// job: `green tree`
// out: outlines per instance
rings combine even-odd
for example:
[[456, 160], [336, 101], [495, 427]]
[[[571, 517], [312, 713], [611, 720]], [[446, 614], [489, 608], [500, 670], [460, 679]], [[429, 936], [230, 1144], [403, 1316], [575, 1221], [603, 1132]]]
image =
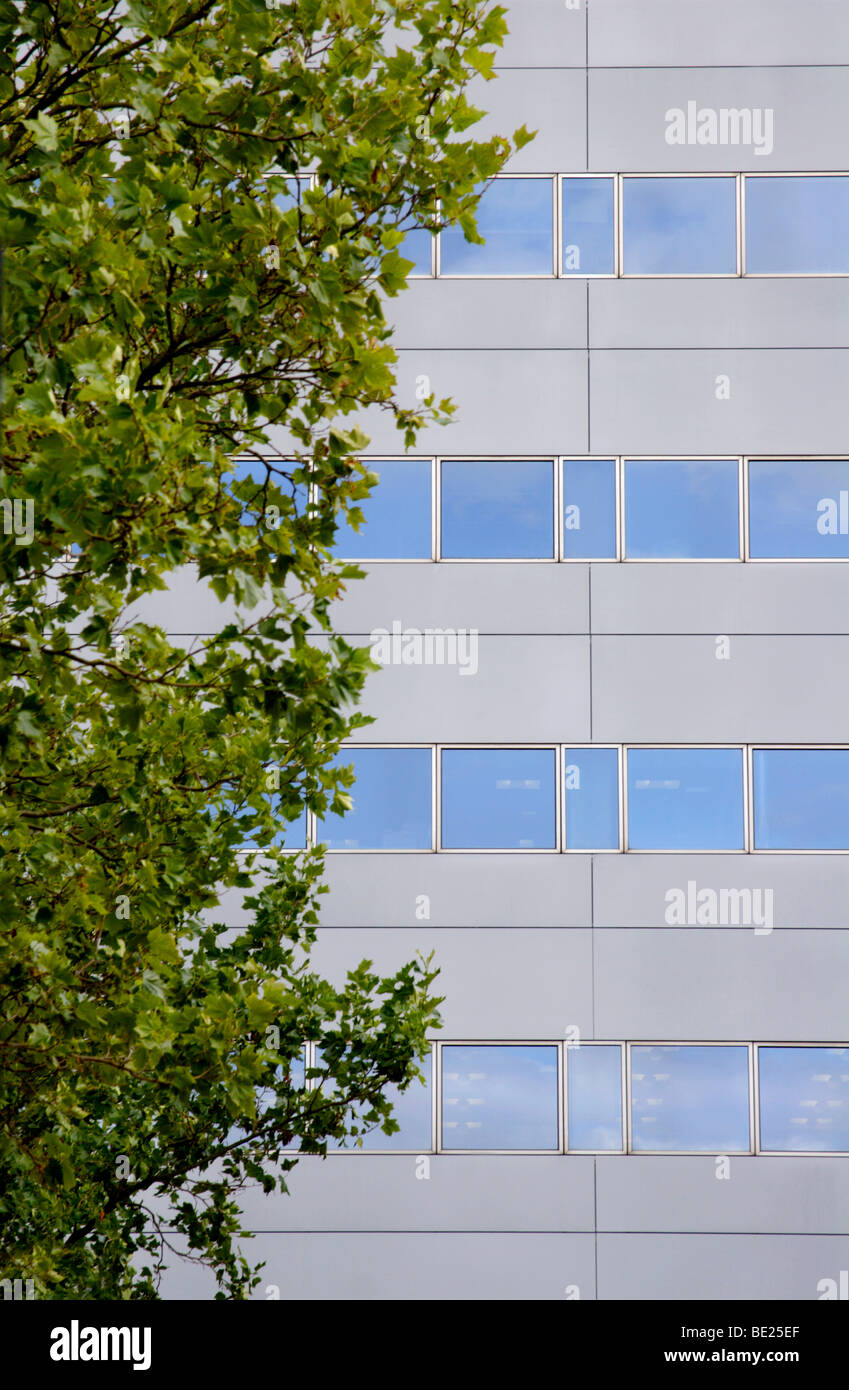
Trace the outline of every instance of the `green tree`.
[[[358, 572], [331, 559], [336, 521], [353, 516], [376, 479], [355, 459], [368, 440], [343, 418], [371, 404], [392, 413], [408, 446], [424, 422], [448, 418], [449, 402], [398, 405], [385, 303], [405, 286], [404, 227], [459, 223], [472, 240], [478, 191], [527, 133], [475, 142], [463, 134], [481, 116], [463, 94], [475, 73], [488, 77], [505, 21], [477, 0], [275, 0], [0, 0], [0, 245], [4, 246], [0, 594], [0, 1275], [35, 1279], [41, 1298], [154, 1298], [164, 1249], [160, 1216], [182, 1246], [216, 1272], [221, 1297], [246, 1297], [259, 1278], [239, 1248], [238, 1189], [251, 1180], [284, 1190], [295, 1141], [309, 1154], [376, 1124], [393, 1131], [387, 1084], [416, 1084], [426, 1033], [438, 1023], [430, 962], [414, 961], [384, 980], [364, 961], [336, 988], [310, 969], [323, 854], [283, 852], [279, 830], [304, 810], [346, 809], [352, 773], [329, 765], [341, 742], [365, 718], [352, 712], [370, 662], [331, 631], [329, 603]], [[183, 642], [144, 619], [144, 602], [181, 569], [210, 587], [222, 606], [219, 632]], [[220, 897], [229, 888], [245, 892], [250, 924], [227, 933], [219, 920]], [[298, 1063], [307, 1039], [321, 1042], [320, 1085], [304, 1086]], [[236, 476], [234, 454], [253, 459], [252, 478]], [[286, 429], [288, 463], [274, 443]], [[310, 169], [314, 187], [290, 181]]]

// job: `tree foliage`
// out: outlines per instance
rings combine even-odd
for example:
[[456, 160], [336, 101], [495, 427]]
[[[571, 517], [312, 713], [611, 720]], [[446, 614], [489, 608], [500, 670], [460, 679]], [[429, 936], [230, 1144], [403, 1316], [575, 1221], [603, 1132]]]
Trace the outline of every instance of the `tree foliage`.
[[[480, 115], [463, 93], [475, 73], [487, 78], [504, 31], [503, 11], [462, 0], [0, 0], [0, 244], [4, 249], [0, 594], [0, 1275], [34, 1279], [42, 1298], [155, 1298], [162, 1255], [174, 1241], [215, 1270], [222, 1296], [245, 1297], [259, 1278], [239, 1249], [238, 1189], [248, 1180], [284, 1190], [296, 1143], [309, 1154], [378, 1122], [393, 1129], [385, 1086], [415, 1084], [426, 1033], [437, 1023], [431, 964], [415, 960], [384, 980], [364, 961], [335, 987], [310, 968], [323, 854], [286, 852], [279, 829], [303, 811], [345, 810], [353, 777], [330, 761], [363, 716], [352, 711], [370, 663], [332, 631], [329, 604], [357, 574], [331, 558], [337, 519], [352, 516], [376, 479], [355, 457], [368, 441], [345, 417], [372, 405], [392, 413], [408, 446], [426, 421], [447, 418], [449, 402], [398, 405], [386, 301], [405, 287], [404, 228], [458, 222], [472, 239], [478, 191], [526, 134], [475, 141], [466, 133]], [[188, 573], [219, 600], [221, 620], [205, 637], [168, 636], [145, 606]], [[247, 926], [225, 930], [219, 902], [227, 889], [246, 894]], [[298, 1063], [306, 1039], [322, 1043], [322, 1067], [306, 1087]], [[252, 460], [251, 478], [234, 468], [235, 454]], [[315, 186], [291, 182], [310, 170]]]

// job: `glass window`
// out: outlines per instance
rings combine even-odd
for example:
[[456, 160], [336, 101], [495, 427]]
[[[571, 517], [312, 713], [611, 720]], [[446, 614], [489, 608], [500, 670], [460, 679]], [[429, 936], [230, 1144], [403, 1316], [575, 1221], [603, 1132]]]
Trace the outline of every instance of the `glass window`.
[[555, 753], [553, 749], [485, 749], [465, 748], [442, 750], [442, 846], [447, 849], [552, 849], [556, 847], [555, 784]]
[[434, 238], [433, 234], [429, 229], [411, 226], [407, 230], [403, 223], [401, 228], [407, 231], [404, 240], [398, 247], [398, 252], [403, 258], [414, 261], [413, 269], [409, 272], [409, 276], [430, 276], [432, 272], [432, 250]]
[[684, 275], [737, 274], [736, 231], [736, 180], [730, 177], [626, 177], [623, 183], [623, 233], [624, 273], [646, 275]]
[[503, 461], [443, 460], [441, 467], [441, 555], [449, 559], [487, 558], [498, 559], [549, 559], [554, 557], [554, 537], [553, 462], [549, 460]]
[[337, 530], [335, 553], [342, 558], [356, 560], [383, 559], [429, 559], [432, 553], [431, 534], [431, 462], [425, 459], [390, 461], [364, 461], [370, 470], [378, 475], [379, 481], [369, 496], [358, 504], [366, 521], [357, 531], [343, 519]]
[[616, 490], [615, 461], [611, 459], [563, 459], [563, 554], [565, 559], [606, 558], [616, 559]]
[[458, 226], [447, 227], [441, 234], [440, 257], [441, 273], [447, 275], [553, 275], [553, 184], [550, 178], [526, 178], [504, 177], [495, 179], [483, 192], [476, 211], [477, 230], [486, 239], [483, 245], [466, 241], [464, 234]]
[[[432, 1149], [432, 1056], [430, 1052], [418, 1065], [426, 1079], [424, 1084], [414, 1079], [403, 1093], [394, 1085], [386, 1086], [383, 1096], [393, 1104], [392, 1117], [401, 1128], [389, 1135], [378, 1125], [361, 1135], [362, 1145], [356, 1143], [356, 1137], [341, 1141], [330, 1141], [334, 1147], [362, 1151], [394, 1151], [403, 1150], [428, 1151]], [[366, 1104], [352, 1106], [352, 1123], [359, 1124], [369, 1108]], [[316, 1066], [322, 1066], [322, 1049], [316, 1046]]]
[[799, 1047], [761, 1046], [758, 1050], [760, 1108], [760, 1149], [776, 1151], [849, 1152], [849, 1047]]
[[724, 1153], [750, 1150], [749, 1071], [747, 1046], [658, 1046], [640, 1045], [631, 1047], [631, 1091], [632, 1147], [635, 1152], [664, 1151]]
[[622, 1049], [615, 1045], [582, 1045], [566, 1047], [568, 1118], [568, 1149], [573, 1150], [621, 1150], [623, 1146], [622, 1101]]
[[673, 748], [632, 748], [627, 751], [628, 785], [628, 845], [632, 850], [738, 850], [743, 848], [743, 758], [741, 748]]
[[739, 467], [736, 460], [625, 460], [625, 556], [630, 559], [689, 558], [740, 558], [739, 508]]
[[749, 465], [749, 554], [756, 559], [849, 559], [849, 460], [750, 460]]
[[579, 747], [565, 749], [565, 814], [566, 848], [574, 850], [619, 849], [619, 804], [618, 749]]
[[609, 177], [592, 177], [588, 178], [563, 178], [562, 183], [563, 268], [564, 275], [609, 275], [615, 272], [614, 247], [614, 180]]
[[430, 748], [356, 748], [347, 746], [333, 758], [333, 765], [353, 765], [356, 781], [350, 791], [354, 807], [343, 816], [330, 814], [318, 822], [317, 839], [331, 849], [430, 849], [432, 845], [431, 752]]
[[256, 489], [240, 516], [240, 524], [244, 526], [256, 525], [263, 511], [263, 488], [268, 484], [269, 492], [267, 504], [269, 511], [268, 527], [275, 530], [281, 518], [270, 510], [272, 506], [279, 506], [270, 496], [270, 489], [277, 488], [286, 500], [291, 502], [291, 519], [302, 516], [306, 513], [309, 499], [309, 488], [306, 482], [295, 482], [291, 480], [295, 473], [304, 471], [308, 464], [292, 460], [269, 459], [268, 464], [258, 459], [233, 460], [228, 471], [232, 474], [233, 482], [243, 482], [249, 480], [256, 484]]
[[849, 176], [806, 176], [800, 177], [769, 177], [747, 176], [745, 182], [746, 271], [753, 274], [820, 274], [849, 272]]
[[[281, 798], [279, 794], [272, 793], [270, 799], [271, 814], [280, 821], [280, 828], [271, 840], [272, 844], [283, 846], [289, 850], [300, 850], [306, 848], [307, 828], [307, 817], [305, 808], [292, 822], [285, 823], [280, 813]], [[235, 801], [227, 797], [222, 803], [221, 809], [229, 815], [237, 817], [239, 822], [247, 828], [255, 815], [249, 806], [245, 806], [240, 809]], [[258, 849], [258, 842], [251, 829], [245, 828], [244, 838], [239, 848], [249, 851]], [[217, 808], [211, 807], [213, 818], [218, 814]]]
[[310, 187], [310, 176], [285, 176], [285, 189], [281, 189], [274, 197], [274, 205], [280, 213], [284, 213], [297, 206], [302, 202], [304, 194]]
[[849, 749], [756, 749], [753, 753], [753, 783], [755, 848], [778, 850], [849, 850]]
[[557, 1048], [551, 1045], [511, 1045], [477, 1046], [446, 1045], [442, 1051], [442, 1146], [446, 1149], [485, 1149], [556, 1150], [558, 1146], [558, 1081]]

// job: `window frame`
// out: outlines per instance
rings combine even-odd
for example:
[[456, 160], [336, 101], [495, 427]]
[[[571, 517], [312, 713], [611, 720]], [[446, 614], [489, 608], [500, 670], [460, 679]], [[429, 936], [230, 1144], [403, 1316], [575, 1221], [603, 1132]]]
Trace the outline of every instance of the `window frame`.
[[[581, 1039], [576, 1042], [564, 1041], [561, 1054], [563, 1093], [562, 1107], [563, 1115], [563, 1139], [565, 1155], [587, 1155], [624, 1156], [628, 1154], [628, 1099], [626, 1065], [626, 1055], [628, 1044], [625, 1040], [609, 1039]], [[569, 1068], [568, 1057], [569, 1051], [579, 1051], [584, 1047], [616, 1046], [620, 1050], [620, 1092], [622, 1108], [622, 1143], [619, 1149], [586, 1149], [570, 1147], [568, 1117], [569, 1086], [568, 1075]]]
[[[592, 172], [583, 171], [574, 173], [565, 173], [561, 171], [556, 176], [557, 183], [555, 200], [556, 230], [556, 261], [555, 278], [573, 281], [592, 280], [613, 280], [621, 277], [622, 272], [621, 267], [619, 228], [621, 224], [621, 205], [620, 192], [621, 176], [616, 173]], [[564, 232], [563, 209], [563, 185], [566, 180], [571, 181], [578, 179], [611, 179], [613, 187], [613, 271], [575, 274], [563, 272], [563, 250]]]
[[[624, 752], [626, 745], [607, 742], [576, 741], [559, 744], [560, 756], [563, 806], [562, 811], [562, 853], [569, 855], [623, 854], [625, 842], [625, 823]], [[618, 844], [616, 848], [601, 848], [589, 849], [569, 848], [567, 843], [568, 837], [566, 806], [566, 758], [569, 749], [613, 749], [617, 750]]]
[[[750, 766], [747, 760], [747, 744], [730, 742], [714, 743], [696, 741], [687, 743], [648, 741], [635, 741], [622, 744], [624, 756], [624, 791], [625, 815], [623, 853], [635, 855], [659, 854], [668, 855], [737, 855], [751, 852], [750, 825], [750, 787], [749, 778]], [[631, 750], [665, 750], [670, 748], [682, 751], [701, 749], [741, 751], [742, 807], [742, 835], [743, 843], [740, 848], [727, 848], [637, 849], [630, 846], [630, 820], [628, 756]]]
[[749, 1146], [745, 1149], [734, 1149], [727, 1152], [727, 1157], [752, 1157], [757, 1155], [755, 1123], [754, 1050], [755, 1044], [749, 1041], [735, 1039], [725, 1040], [673, 1040], [639, 1039], [626, 1042], [627, 1093], [627, 1153], [639, 1157], [655, 1156], [666, 1157], [697, 1157], [703, 1155], [726, 1156], [725, 1152], [719, 1153], [714, 1148], [702, 1149], [634, 1149], [632, 1113], [633, 1099], [632, 1076], [632, 1048], [637, 1047], [730, 1047], [745, 1048], [747, 1053]]
[[545, 281], [559, 278], [559, 262], [557, 250], [557, 241], [559, 230], [558, 194], [560, 177], [559, 173], [545, 172], [517, 172], [503, 171], [488, 179], [480, 197], [498, 180], [546, 180], [551, 183], [552, 191], [551, 227], [552, 239], [551, 269], [547, 272], [447, 272], [442, 269], [442, 229], [437, 235], [435, 278], [457, 281], [464, 280], [532, 280]]
[[[561, 804], [564, 797], [562, 771], [563, 759], [557, 753], [563, 745], [553, 742], [479, 742], [461, 741], [436, 744], [438, 781], [435, 785], [436, 803], [436, 849], [438, 853], [453, 855], [549, 855], [563, 853], [563, 833], [564, 809]], [[550, 751], [554, 753], [555, 841], [553, 847], [527, 848], [506, 848], [444, 847], [442, 843], [443, 815], [442, 758], [443, 751], [486, 751]]]
[[[518, 1038], [479, 1039], [454, 1038], [436, 1041], [438, 1073], [438, 1105], [437, 1128], [434, 1135], [435, 1151], [438, 1155], [459, 1156], [469, 1155], [518, 1156], [524, 1155], [547, 1156], [563, 1156], [565, 1152], [565, 1122], [562, 1080], [564, 1071], [563, 1060], [563, 1043], [562, 1039]], [[557, 1108], [557, 1146], [543, 1149], [521, 1148], [445, 1148], [443, 1130], [444, 1089], [443, 1082], [443, 1053], [445, 1048], [453, 1046], [464, 1047], [537, 1047], [554, 1048], [556, 1052], [557, 1073], [554, 1086], [554, 1095]]]
[[[739, 564], [745, 559], [746, 538], [743, 495], [744, 483], [743, 457], [739, 455], [694, 455], [628, 454], [618, 457], [621, 471], [621, 486], [618, 491], [621, 513], [619, 522], [622, 542], [621, 562], [628, 565], [637, 564], [687, 564]], [[738, 552], [736, 556], [670, 557], [635, 557], [627, 555], [626, 498], [626, 465], [630, 462], [711, 463], [716, 462], [737, 464]]]
[[[419, 748], [430, 750], [431, 797], [430, 818], [430, 846], [423, 848], [407, 848], [403, 847], [389, 848], [334, 848], [324, 845], [325, 855], [353, 854], [358, 855], [401, 855], [426, 855], [436, 853], [434, 803], [435, 777], [435, 745], [431, 743], [413, 741], [393, 742], [370, 741], [362, 740], [343, 743], [339, 750], [340, 754], [350, 751], [354, 752], [364, 749], [382, 749], [386, 750]], [[324, 844], [318, 837], [318, 818], [315, 812], [308, 811], [307, 836], [307, 848]]]
[[[558, 474], [560, 470], [557, 456], [544, 454], [522, 455], [492, 453], [484, 455], [463, 454], [455, 455], [437, 455], [434, 459], [436, 478], [434, 486], [435, 529], [433, 554], [436, 562], [451, 565], [486, 564], [535, 565], [557, 563], [562, 546], [562, 523], [558, 524]], [[550, 556], [507, 557], [487, 556], [443, 556], [443, 516], [442, 512], [443, 490], [443, 463], [551, 463], [553, 472], [551, 497], [553, 510], [552, 521], [552, 552]]]
[[749, 799], [750, 835], [751, 853], [756, 855], [849, 856], [849, 847], [833, 849], [817, 848], [810, 849], [796, 848], [775, 849], [771, 848], [758, 848], [755, 843], [754, 816], [755, 812], [754, 777], [754, 751], [825, 752], [849, 751], [849, 743], [802, 743], [798, 741], [773, 743], [760, 741], [745, 744], [747, 759], [746, 779], [751, 790]]
[[760, 1049], [779, 1048], [810, 1049], [837, 1048], [849, 1049], [849, 1042], [775, 1041], [767, 1042], [755, 1041], [752, 1045], [754, 1053], [754, 1072], [757, 1089], [757, 1104], [755, 1112], [756, 1136], [756, 1155], [773, 1158], [796, 1158], [803, 1157], [832, 1158], [849, 1157], [849, 1150], [833, 1150], [807, 1149], [797, 1150], [782, 1149], [778, 1150], [763, 1148], [761, 1142]]
[[[436, 481], [438, 470], [436, 457], [425, 454], [412, 454], [403, 456], [384, 454], [371, 456], [365, 454], [355, 455], [369, 470], [379, 467], [381, 463], [430, 463], [430, 555], [415, 557], [392, 557], [352, 558], [340, 553], [334, 557], [334, 563], [364, 566], [395, 564], [427, 565], [435, 562], [437, 558], [438, 514], [436, 507]], [[362, 503], [358, 503], [362, 510]]]
[[746, 267], [747, 252], [746, 233], [746, 182], [751, 178], [757, 179], [774, 178], [845, 178], [849, 177], [846, 171], [836, 170], [807, 170], [785, 171], [770, 169], [762, 171], [745, 171], [742, 175], [743, 182], [742, 197], [739, 210], [742, 235], [742, 251], [741, 274], [747, 278], [758, 279], [829, 279], [849, 277], [849, 270], [828, 272], [820, 271], [769, 272], [749, 271]]
[[[742, 203], [741, 182], [743, 175], [738, 171], [643, 172], [619, 173], [620, 188], [618, 232], [620, 278], [639, 280], [670, 280], [681, 279], [694, 280], [717, 279], [729, 280], [743, 278], [742, 243]], [[735, 230], [736, 270], [731, 272], [628, 272], [625, 267], [624, 215], [625, 211], [625, 180], [630, 179], [735, 179]]]

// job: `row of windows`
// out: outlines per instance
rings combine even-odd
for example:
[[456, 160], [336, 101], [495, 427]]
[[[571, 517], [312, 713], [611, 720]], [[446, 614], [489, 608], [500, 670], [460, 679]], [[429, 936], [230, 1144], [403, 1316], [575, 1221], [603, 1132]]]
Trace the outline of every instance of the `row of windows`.
[[[492, 1151], [739, 1154], [849, 1153], [849, 1046], [727, 1043], [512, 1043], [437, 1042], [422, 1066], [427, 1084], [413, 1083], [405, 1093], [387, 1089], [399, 1130], [390, 1136], [377, 1129], [362, 1135], [362, 1149], [378, 1151], [445, 1152]], [[317, 1049], [311, 1044], [295, 1083], [324, 1088]]]
[[380, 482], [361, 506], [366, 524], [358, 529], [344, 522], [337, 533], [336, 554], [341, 558], [359, 561], [384, 560], [844, 560], [849, 559], [849, 458], [572, 458], [512, 459], [415, 459], [366, 461]]
[[[475, 214], [484, 245], [467, 242], [458, 226], [433, 234], [423, 228], [411, 228], [402, 246], [402, 254], [414, 262], [413, 275], [471, 277], [743, 276], [849, 275], [849, 174], [840, 174], [594, 175], [500, 175], [486, 186]], [[290, 197], [276, 199], [282, 210], [303, 196], [309, 177], [289, 178]]]
[[306, 816], [280, 832], [280, 842], [293, 851], [304, 847], [308, 837], [334, 851], [705, 851], [849, 851], [849, 747], [619, 746], [597, 744], [578, 746], [469, 747], [420, 745], [344, 746], [334, 761], [354, 768], [353, 808], [344, 815]]

